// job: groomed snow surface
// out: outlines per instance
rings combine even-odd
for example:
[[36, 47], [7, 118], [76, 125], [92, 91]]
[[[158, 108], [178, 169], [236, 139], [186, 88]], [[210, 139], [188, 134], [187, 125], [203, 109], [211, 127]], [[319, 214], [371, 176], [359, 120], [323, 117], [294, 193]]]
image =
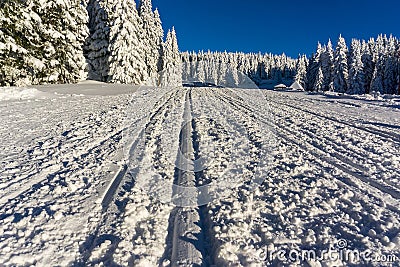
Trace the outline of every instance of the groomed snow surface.
[[[358, 99], [337, 95], [314, 95], [301, 92], [212, 88], [178, 88], [174, 89], [146, 88], [100, 84], [41, 86], [36, 89], [0, 88], [0, 160], [0, 266], [191, 266], [196, 263], [205, 266], [346, 266], [400, 266], [400, 101], [396, 98], [378, 100], [369, 98]], [[178, 183], [194, 187], [209, 186], [210, 203], [200, 206], [178, 207], [173, 185]], [[192, 153], [191, 160], [203, 158], [202, 167], [179, 172], [177, 157], [184, 141], [192, 142], [184, 151]], [[186, 129], [187, 134], [182, 134], [181, 125], [189, 125]]]

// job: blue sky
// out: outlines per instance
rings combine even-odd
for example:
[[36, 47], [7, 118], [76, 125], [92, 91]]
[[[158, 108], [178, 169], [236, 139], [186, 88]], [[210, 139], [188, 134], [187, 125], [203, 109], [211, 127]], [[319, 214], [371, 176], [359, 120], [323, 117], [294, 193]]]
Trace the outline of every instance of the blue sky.
[[400, 0], [332, 0], [328, 1], [302, 0], [228, 0], [153, 0], [153, 7], [159, 9], [165, 30], [175, 26], [181, 51], [188, 51], [208, 50], [217, 51], [270, 52], [277, 54], [284, 52], [289, 56], [296, 57], [300, 53], [310, 54], [315, 50], [318, 40], [325, 44], [330, 37], [335, 45], [339, 34], [343, 34], [348, 44], [351, 38], [368, 39], [376, 36], [380, 33], [391, 34], [400, 38]]

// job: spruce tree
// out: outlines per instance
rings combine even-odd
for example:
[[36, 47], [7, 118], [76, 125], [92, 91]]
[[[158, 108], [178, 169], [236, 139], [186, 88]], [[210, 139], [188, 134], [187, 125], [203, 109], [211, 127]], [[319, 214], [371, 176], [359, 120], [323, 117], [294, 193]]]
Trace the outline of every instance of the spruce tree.
[[383, 79], [384, 90], [383, 93], [388, 94], [396, 94], [397, 89], [398, 71], [397, 73], [396, 42], [392, 35], [390, 36], [387, 43], [386, 53], [386, 57], [384, 70]]
[[37, 0], [17, 1], [5, 0], [0, 3], [0, 26], [1, 30], [0, 37], [0, 66], [0, 85], [17, 85], [47, 83], [66, 83], [77, 82], [85, 77], [84, 72], [86, 64], [82, 51], [82, 47], [87, 35], [87, 14], [84, 5], [78, 0], [67, 0], [59, 1], [55, 0], [43, 1]]
[[349, 58], [349, 73], [348, 88], [347, 93], [352, 94], [363, 94], [365, 93], [364, 88], [364, 67], [362, 62], [361, 49], [361, 44], [359, 40], [353, 39], [351, 43], [350, 53]]
[[142, 28], [142, 32], [141, 41], [143, 42], [144, 54], [144, 61], [147, 67], [147, 73], [149, 77], [156, 77], [158, 72], [162, 69], [160, 69], [161, 46], [163, 38], [163, 31], [159, 14], [157, 10], [153, 12], [151, 0], [141, 0], [139, 7], [139, 13], [141, 21]]
[[160, 79], [159, 85], [164, 86], [173, 86], [173, 87], [182, 85], [182, 64], [176, 34], [174, 27], [168, 33], [162, 51], [162, 56], [163, 68], [162, 73]]
[[339, 38], [338, 42], [334, 55], [334, 62], [333, 71], [334, 75], [333, 80], [333, 85], [336, 92], [338, 92], [343, 93], [347, 91], [348, 85], [347, 87], [348, 75], [348, 49], [344, 38], [340, 35]]
[[139, 84], [148, 79], [147, 68], [145, 61], [145, 56], [144, 45], [142, 41], [142, 25], [134, 0], [121, 1], [119, 0], [90, 0], [88, 7], [88, 11], [91, 16], [89, 25], [90, 29], [90, 38], [88, 38], [86, 49], [86, 56], [89, 62], [89, 77], [98, 80], [117, 83], [126, 83]]
[[324, 91], [333, 91], [333, 69], [334, 53], [332, 45], [330, 38], [328, 42], [328, 43], [323, 52], [321, 55], [321, 66], [324, 78], [324, 80], [322, 88]]
[[310, 91], [314, 91], [315, 89], [316, 80], [318, 73], [318, 69], [320, 68], [321, 64], [320, 60], [323, 52], [323, 49], [320, 43], [318, 41], [317, 49], [316, 53], [312, 55], [312, 56], [309, 61], [307, 72], [307, 80], [306, 89]]
[[371, 44], [364, 41], [363, 41], [361, 50], [362, 57], [361, 57], [364, 68], [363, 70], [364, 76], [364, 93], [369, 94], [371, 90], [371, 83], [372, 81], [375, 68], [375, 64], [373, 60], [373, 56], [370, 47]]
[[125, 1], [115, 0], [112, 2], [108, 2], [109, 6], [111, 4], [108, 18], [111, 22], [110, 33], [110, 39], [109, 48], [110, 54], [108, 59], [109, 69], [107, 80], [109, 82], [131, 84], [139, 84], [147, 80], [148, 76], [147, 71], [147, 67], [144, 61], [145, 57], [144, 46], [140, 38], [142, 30], [141, 28], [141, 24], [136, 7], [135, 1], [131, 0]]
[[110, 54], [109, 48], [110, 36], [110, 26], [111, 24], [108, 18], [108, 7], [105, 1], [94, 0], [90, 0], [87, 7], [89, 15], [89, 29], [90, 33], [85, 45], [84, 50], [85, 56], [88, 62], [88, 78], [91, 79], [101, 81], [107, 81], [108, 77], [109, 69], [108, 59]]
[[319, 92], [323, 90], [324, 78], [321, 66], [318, 69], [315, 81], [314, 90], [317, 92]]
[[300, 55], [297, 61], [296, 68], [295, 81], [296, 81], [304, 87], [305, 87], [306, 83], [307, 67], [307, 60], [305, 55], [302, 55], [301, 57]]

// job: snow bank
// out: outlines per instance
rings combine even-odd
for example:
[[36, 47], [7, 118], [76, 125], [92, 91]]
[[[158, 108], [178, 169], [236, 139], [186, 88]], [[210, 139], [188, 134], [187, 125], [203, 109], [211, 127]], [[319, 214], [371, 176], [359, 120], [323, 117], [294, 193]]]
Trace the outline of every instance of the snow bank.
[[28, 88], [10, 87], [0, 87], [0, 101], [14, 100], [31, 99], [38, 97], [38, 96], [43, 93], [36, 89], [32, 88]]

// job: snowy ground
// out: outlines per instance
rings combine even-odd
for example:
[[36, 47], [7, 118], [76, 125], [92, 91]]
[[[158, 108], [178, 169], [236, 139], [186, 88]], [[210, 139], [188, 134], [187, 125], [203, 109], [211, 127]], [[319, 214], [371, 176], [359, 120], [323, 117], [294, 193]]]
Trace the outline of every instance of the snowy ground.
[[[400, 266], [400, 99], [358, 99], [334, 95], [311, 95], [301, 92], [282, 92], [251, 90], [204, 88], [185, 88], [173, 89], [145, 88], [89, 83], [91, 84], [47, 86], [16, 91], [0, 88], [0, 152], [0, 266], [177, 266], [176, 259], [188, 258], [180, 265], [187, 266], [199, 261], [206, 266], [256, 266], [283, 265], [338, 266], [343, 265]], [[191, 186], [203, 194], [197, 200], [202, 206], [176, 207], [182, 199], [176, 197], [177, 184]], [[193, 160], [203, 158], [202, 166], [179, 173], [179, 153], [184, 139], [190, 141], [189, 151]], [[306, 254], [313, 251], [318, 255], [328, 250], [334, 257], [317, 258]], [[190, 134], [181, 135], [181, 124], [188, 125]]]

